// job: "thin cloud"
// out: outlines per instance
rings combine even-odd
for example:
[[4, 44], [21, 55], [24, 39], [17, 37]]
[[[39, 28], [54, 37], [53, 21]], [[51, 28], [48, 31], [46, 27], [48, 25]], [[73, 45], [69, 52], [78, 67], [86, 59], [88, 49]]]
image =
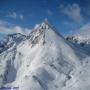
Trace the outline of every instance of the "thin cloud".
[[73, 5], [68, 4], [67, 6], [64, 5], [60, 5], [60, 12], [66, 15], [70, 18], [74, 20], [75, 21], [82, 21], [84, 19], [81, 13], [81, 9], [79, 5], [77, 4], [71, 4]]
[[52, 11], [48, 9], [47, 12], [47, 14], [51, 16], [52, 15], [53, 15]]
[[24, 15], [22, 14], [18, 14], [15, 12], [10, 12], [5, 16], [13, 19], [18, 19], [23, 20], [24, 19]]
[[16, 12], [9, 12], [7, 16], [5, 17], [9, 17], [15, 19], [17, 18], [17, 16]]
[[3, 22], [5, 21], [0, 21], [0, 34], [10, 34], [15, 33], [28, 34], [30, 31], [30, 29], [21, 27], [19, 26], [8, 26], [11, 24], [7, 25], [8, 24]]
[[24, 19], [24, 15], [19, 15], [19, 17], [22, 21]]

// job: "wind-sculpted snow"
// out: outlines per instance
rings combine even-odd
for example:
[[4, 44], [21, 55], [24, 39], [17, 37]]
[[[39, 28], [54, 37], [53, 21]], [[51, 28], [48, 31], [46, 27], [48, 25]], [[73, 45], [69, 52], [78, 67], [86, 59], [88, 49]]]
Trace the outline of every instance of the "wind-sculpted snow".
[[56, 30], [50, 23], [46, 21], [42, 23], [34, 30], [27, 36], [20, 34], [14, 34], [9, 37], [12, 38], [7, 41], [9, 42], [4, 41], [5, 44], [1, 44], [0, 49], [2, 45], [5, 47], [9, 47], [6, 49], [6, 48], [2, 50], [2, 51], [0, 54], [0, 86], [7, 87], [19, 87], [19, 90], [89, 90], [90, 88], [90, 71], [89, 73], [90, 65], [90, 60], [89, 56], [85, 51], [64, 39], [64, 37], [59, 34]]

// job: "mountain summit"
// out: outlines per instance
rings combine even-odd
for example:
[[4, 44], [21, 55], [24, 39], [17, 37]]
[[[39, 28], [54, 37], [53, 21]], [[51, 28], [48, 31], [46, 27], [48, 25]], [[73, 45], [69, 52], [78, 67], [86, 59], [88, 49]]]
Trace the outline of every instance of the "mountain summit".
[[[19, 90], [81, 90], [90, 90], [87, 88], [90, 88], [90, 84], [88, 83], [90, 79], [90, 74], [88, 71], [90, 67], [90, 63], [89, 61], [90, 59], [88, 55], [82, 50], [77, 47], [71, 43], [65, 40], [56, 30], [46, 19], [45, 21], [40, 24], [39, 25], [39, 26], [32, 31], [29, 35], [24, 37], [22, 34], [17, 40], [15, 36], [15, 42], [6, 49], [3, 50], [1, 54], [0, 52], [0, 86], [3, 87], [19, 87]], [[16, 43], [19, 39], [20, 42]], [[22, 39], [20, 38], [23, 37]], [[86, 73], [87, 71], [87, 75]]]

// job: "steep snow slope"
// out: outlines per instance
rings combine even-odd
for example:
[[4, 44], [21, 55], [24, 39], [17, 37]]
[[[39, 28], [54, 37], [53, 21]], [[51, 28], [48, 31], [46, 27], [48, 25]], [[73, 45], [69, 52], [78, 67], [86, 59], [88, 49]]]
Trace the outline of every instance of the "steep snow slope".
[[[11, 34], [7, 36], [4, 40], [0, 42], [0, 85], [1, 87], [3, 83], [4, 84], [7, 82], [10, 82], [16, 78], [14, 77], [16, 73], [15, 74], [16, 71], [13, 65], [13, 61], [14, 61], [17, 49], [16, 48], [20, 42], [24, 41], [26, 38], [27, 37], [23, 35], [18, 33], [19, 34]], [[8, 78], [10, 78], [10, 80], [8, 81]], [[13, 73], [13, 75], [9, 75], [12, 74]]]
[[89, 85], [90, 79], [89, 75], [90, 75], [89, 71], [90, 65], [89, 60], [90, 60], [89, 56], [85, 54], [85, 53], [83, 50], [76, 47], [72, 44], [67, 41], [57, 32], [55, 28], [46, 21], [42, 23], [37, 27], [37, 28], [22, 40], [18, 40], [22, 42], [17, 43], [19, 44], [14, 44], [6, 50], [0, 54], [0, 71], [1, 69], [0, 76], [0, 85], [2, 86], [19, 87], [19, 90], [89, 90], [90, 88], [90, 83]]

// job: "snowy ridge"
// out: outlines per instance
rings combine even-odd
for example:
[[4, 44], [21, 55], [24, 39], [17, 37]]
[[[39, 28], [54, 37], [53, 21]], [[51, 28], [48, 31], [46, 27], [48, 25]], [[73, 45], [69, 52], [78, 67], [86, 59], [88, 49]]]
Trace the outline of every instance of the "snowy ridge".
[[[89, 56], [82, 50], [76, 47], [71, 43], [66, 40], [59, 34], [58, 34], [56, 30], [49, 22], [45, 21], [44, 21], [32, 32], [27, 36], [24, 36], [19, 34], [11, 36], [15, 39], [8, 42], [10, 42], [14, 41], [12, 45], [0, 53], [0, 71], [1, 69], [0, 76], [0, 84], [1, 88], [2, 86], [9, 87], [7, 86], [14, 87], [19, 87], [19, 90], [89, 90], [90, 88], [90, 84], [88, 83], [90, 78], [89, 76], [90, 74], [87, 70], [90, 68], [90, 64], [89, 60], [90, 60]], [[86, 74], [87, 71], [87, 76]]]
[[12, 34], [6, 35], [8, 36], [3, 39], [5, 40], [0, 41], [0, 53], [1, 53], [6, 50], [10, 48], [12, 46], [14, 45], [12, 44], [17, 44], [18, 46], [18, 44], [26, 39], [26, 36], [19, 33], [17, 34]]
[[83, 40], [86, 41], [84, 40], [90, 41], [90, 23], [88, 24], [87, 24], [81, 28], [80, 29], [78, 35], [77, 33], [77, 37], [81, 40]]
[[90, 23], [87, 24], [79, 29], [77, 33], [74, 34], [71, 38], [73, 37], [73, 39], [78, 41], [78, 43], [83, 42], [90, 43]]

